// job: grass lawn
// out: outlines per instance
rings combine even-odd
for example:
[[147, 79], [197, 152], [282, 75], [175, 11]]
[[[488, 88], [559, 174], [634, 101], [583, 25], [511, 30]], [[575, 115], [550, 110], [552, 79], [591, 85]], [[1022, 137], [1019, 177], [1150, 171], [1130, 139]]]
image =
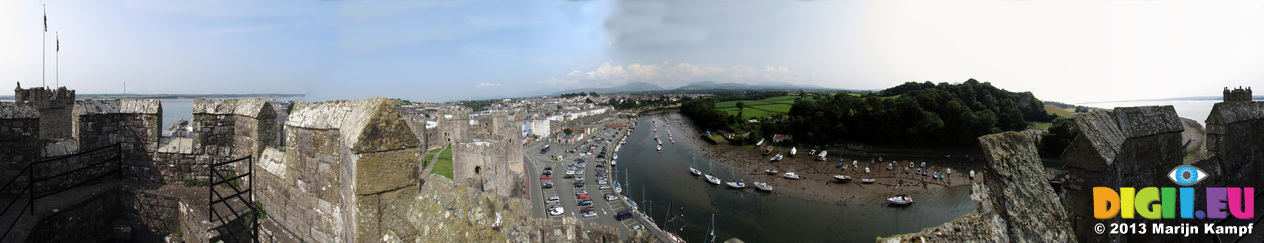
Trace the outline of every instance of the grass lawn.
[[1072, 118], [1074, 116], [1074, 112], [1071, 110], [1069, 110], [1057, 107], [1058, 106], [1050, 105], [1046, 104], [1044, 107], [1047, 113], [1056, 115], [1060, 117], [1068, 118]]
[[715, 107], [718, 108], [734, 108], [736, 107], [736, 103], [740, 102], [744, 102], [746, 106], [764, 105], [769, 104], [771, 103], [761, 101], [749, 100], [741, 100], [737, 101], [728, 101], [715, 103]]
[[771, 105], [765, 105], [753, 106], [753, 108], [769, 111], [784, 113], [788, 113], [792, 105], [788, 104], [773, 104]]
[[452, 150], [448, 149], [439, 155], [438, 160], [431, 173], [444, 176], [450, 179], [453, 178], [453, 167]]
[[444, 149], [442, 148], [437, 148], [439, 149], [434, 149], [427, 151], [424, 157], [422, 168], [424, 169], [429, 164], [433, 157], [437, 155], [436, 153], [440, 150]]
[[[743, 117], [741, 118], [744, 120], [752, 118], [763, 118], [767, 111], [756, 109], [751, 108], [747, 108], [742, 112]], [[740, 111], [736, 108], [723, 108], [718, 110], [726, 112], [732, 115], [737, 115]]]

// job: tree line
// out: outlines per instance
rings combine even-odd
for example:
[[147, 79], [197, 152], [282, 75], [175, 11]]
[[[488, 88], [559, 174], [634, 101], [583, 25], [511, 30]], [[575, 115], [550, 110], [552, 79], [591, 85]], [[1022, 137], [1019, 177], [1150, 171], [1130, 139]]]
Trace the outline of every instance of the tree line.
[[909, 82], [879, 92], [856, 95], [812, 93], [815, 99], [805, 99], [807, 93], [801, 92], [787, 114], [776, 114], [754, 123], [749, 123], [727, 113], [715, 109], [713, 102], [737, 98], [717, 95], [714, 99], [702, 99], [682, 104], [681, 113], [689, 116], [706, 130], [725, 129], [736, 132], [753, 132], [753, 136], [769, 137], [773, 134], [792, 134], [796, 142], [820, 144], [854, 141], [882, 144], [924, 146], [939, 146], [974, 145], [978, 136], [1004, 131], [1017, 131], [1026, 129], [1029, 121], [1049, 122], [1057, 116], [1045, 113], [1043, 102], [1029, 92], [1012, 92], [997, 88], [988, 83], [971, 79], [959, 84]]

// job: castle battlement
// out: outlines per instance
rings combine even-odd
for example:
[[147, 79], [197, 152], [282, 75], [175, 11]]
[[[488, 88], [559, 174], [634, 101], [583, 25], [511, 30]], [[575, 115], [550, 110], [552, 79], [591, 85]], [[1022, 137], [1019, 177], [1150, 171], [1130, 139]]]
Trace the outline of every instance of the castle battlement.
[[1223, 92], [1224, 98], [1223, 102], [1248, 102], [1252, 101], [1252, 92], [1250, 87], [1244, 88], [1240, 87], [1231, 90], [1226, 86]]
[[71, 133], [71, 111], [74, 107], [75, 95], [75, 90], [70, 90], [63, 86], [56, 89], [48, 89], [44, 87], [35, 87], [27, 89], [22, 89], [19, 82], [15, 90], [15, 103], [27, 103], [34, 104], [40, 112], [41, 134], [40, 132], [41, 139], [65, 139], [70, 137]]

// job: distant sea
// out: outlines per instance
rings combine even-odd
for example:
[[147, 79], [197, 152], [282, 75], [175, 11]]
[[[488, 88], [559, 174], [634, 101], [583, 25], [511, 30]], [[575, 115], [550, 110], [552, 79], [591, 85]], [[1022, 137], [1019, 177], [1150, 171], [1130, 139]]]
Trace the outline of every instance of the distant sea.
[[1126, 101], [1095, 102], [1081, 103], [1075, 104], [1077, 105], [1109, 109], [1120, 107], [1150, 106], [1167, 105], [1172, 105], [1179, 116], [1197, 121], [1201, 124], [1205, 125], [1205, 121], [1209, 115], [1214, 104], [1222, 101], [1222, 99], [1184, 98], [1178, 98], [1176, 99], [1164, 99], [1148, 100]]
[[[164, 130], [168, 128], [175, 121], [179, 119], [192, 120], [192, 107], [195, 99], [160, 99], [161, 103], [162, 103], [163, 115], [161, 123]], [[277, 100], [301, 101], [306, 102], [311, 100], [304, 97], [288, 97], [286, 98], [275, 98]], [[271, 100], [272, 98], [263, 98], [266, 100]]]

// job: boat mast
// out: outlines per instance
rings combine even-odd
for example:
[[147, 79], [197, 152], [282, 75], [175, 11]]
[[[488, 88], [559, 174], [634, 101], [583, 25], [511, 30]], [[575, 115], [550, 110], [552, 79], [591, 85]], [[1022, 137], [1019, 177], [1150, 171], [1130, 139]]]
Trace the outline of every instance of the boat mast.
[[712, 240], [710, 242], [714, 243], [715, 239], [714, 228], [714, 214], [712, 214], [711, 217], [709, 224], [709, 231], [707, 237], [704, 237], [704, 243], [708, 237]]

